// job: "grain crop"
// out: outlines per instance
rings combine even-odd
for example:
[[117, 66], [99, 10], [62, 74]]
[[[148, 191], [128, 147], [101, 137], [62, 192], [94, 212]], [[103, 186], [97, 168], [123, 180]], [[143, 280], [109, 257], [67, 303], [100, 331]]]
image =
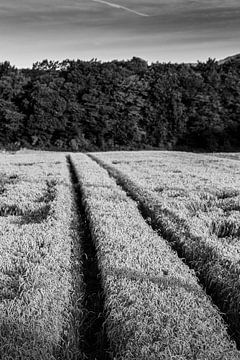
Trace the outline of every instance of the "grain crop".
[[33, 359], [37, 360], [64, 359], [77, 359], [80, 355], [78, 344], [80, 337], [76, 330], [76, 321], [80, 321], [79, 306], [83, 286], [81, 278], [81, 265], [72, 254], [78, 252], [76, 248], [78, 239], [77, 228], [77, 219], [73, 201], [70, 180], [64, 154], [37, 153], [24, 155], [14, 155], [2, 154], [0, 160], [0, 299], [0, 358], [5, 360], [16, 359]]
[[239, 264], [240, 259], [239, 238], [239, 202], [240, 198], [239, 185], [239, 162], [234, 160], [218, 158], [210, 156], [197, 154], [166, 152], [120, 152], [118, 153], [99, 153], [94, 155], [97, 159], [101, 159], [102, 163], [125, 189], [142, 205], [155, 225], [169, 241], [174, 249], [178, 250], [179, 254], [186, 259], [189, 265], [194, 268], [197, 274], [210, 293], [214, 300], [226, 315], [233, 330], [238, 338], [240, 321], [239, 310], [240, 269]]
[[162, 237], [152, 230], [139, 213], [136, 202], [130, 199], [124, 191], [111, 179], [106, 171], [86, 156], [82, 154], [73, 154], [71, 158], [77, 174], [80, 186], [93, 240], [95, 243], [105, 296], [106, 329], [110, 345], [109, 353], [112, 359], [180, 359], [195, 359], [199, 360], [208, 359], [239, 359], [239, 353], [229, 338], [226, 328], [221, 316], [199, 284], [195, 275], [179, 258]]

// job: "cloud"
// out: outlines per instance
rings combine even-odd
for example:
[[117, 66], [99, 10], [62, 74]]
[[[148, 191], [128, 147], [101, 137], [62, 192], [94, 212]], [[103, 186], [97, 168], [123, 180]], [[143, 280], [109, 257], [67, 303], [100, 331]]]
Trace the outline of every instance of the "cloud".
[[16, 64], [30, 63], [44, 58], [97, 58], [102, 59], [123, 58], [137, 56], [151, 60], [169, 61], [194, 59], [211, 57], [222, 58], [239, 51], [240, 23], [240, 0], [102, 0], [20, 0], [0, 0], [0, 46], [2, 50], [0, 56], [0, 61], [8, 59]]
[[92, 1], [100, 3], [106, 5], [119, 9], [123, 9], [124, 10], [135, 14], [140, 16], [147, 17], [150, 15], [146, 14], [145, 14], [131, 9], [127, 7], [116, 4], [111, 3], [106, 1], [100, 0], [92, 0]]

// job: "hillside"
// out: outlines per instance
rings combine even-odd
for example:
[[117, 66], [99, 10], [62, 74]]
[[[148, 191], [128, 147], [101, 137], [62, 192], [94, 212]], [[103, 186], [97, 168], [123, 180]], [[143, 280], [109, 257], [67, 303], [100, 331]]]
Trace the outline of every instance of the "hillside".
[[235, 54], [237, 55], [230, 56], [224, 59], [218, 61], [218, 64], [221, 65], [227, 63], [231, 61], [235, 61], [240, 62], [240, 54]]

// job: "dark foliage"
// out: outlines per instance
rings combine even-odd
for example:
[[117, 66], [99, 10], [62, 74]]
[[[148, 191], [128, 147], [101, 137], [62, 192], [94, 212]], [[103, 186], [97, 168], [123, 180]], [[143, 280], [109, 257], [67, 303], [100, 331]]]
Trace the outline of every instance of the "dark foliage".
[[128, 61], [115, 61], [104, 63], [95, 60], [89, 61], [76, 61], [66, 60], [60, 63], [46, 60], [33, 65], [32, 69], [18, 70], [7, 62], [0, 64], [0, 147], [5, 148], [33, 147], [43, 149], [85, 151], [97, 150], [140, 149], [157, 148], [161, 149], [220, 150], [240, 149], [240, 62], [232, 60], [222, 64], [210, 59], [205, 63], [199, 63], [195, 65], [183, 64], [163, 64], [157, 63], [150, 65], [139, 57]]

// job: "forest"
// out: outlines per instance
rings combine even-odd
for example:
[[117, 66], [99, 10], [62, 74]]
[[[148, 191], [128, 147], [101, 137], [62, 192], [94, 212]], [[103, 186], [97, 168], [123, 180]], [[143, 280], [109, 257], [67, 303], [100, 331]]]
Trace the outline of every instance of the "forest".
[[65, 60], [61, 62], [45, 60], [34, 64], [31, 69], [18, 69], [6, 61], [0, 64], [0, 148], [14, 150], [23, 147], [47, 150], [72, 151], [94, 151], [146, 149], [186, 150], [197, 151], [230, 151], [240, 149], [240, 62], [232, 60], [221, 64], [213, 59], [195, 64], [152, 63], [150, 66], [145, 60], [133, 56], [132, 60], [104, 62], [94, 59], [90, 61], [72, 60]]

